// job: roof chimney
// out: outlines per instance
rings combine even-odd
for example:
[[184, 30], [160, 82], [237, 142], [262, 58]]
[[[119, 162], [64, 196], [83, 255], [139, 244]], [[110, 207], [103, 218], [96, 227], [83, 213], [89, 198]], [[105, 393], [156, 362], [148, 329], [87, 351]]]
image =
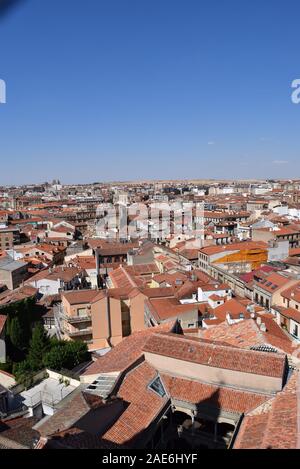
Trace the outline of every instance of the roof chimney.
[[260, 331], [262, 332], [266, 332], [267, 331], [265, 323], [262, 323], [260, 326]]
[[260, 326], [262, 322], [261, 317], [257, 317], [256, 322], [258, 326]]

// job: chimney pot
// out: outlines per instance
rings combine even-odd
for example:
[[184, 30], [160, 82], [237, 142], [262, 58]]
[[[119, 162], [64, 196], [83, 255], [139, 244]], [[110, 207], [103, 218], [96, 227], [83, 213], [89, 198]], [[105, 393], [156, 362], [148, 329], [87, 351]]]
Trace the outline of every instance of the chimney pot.
[[260, 326], [260, 331], [265, 332], [267, 331], [266, 326], [263, 322]]

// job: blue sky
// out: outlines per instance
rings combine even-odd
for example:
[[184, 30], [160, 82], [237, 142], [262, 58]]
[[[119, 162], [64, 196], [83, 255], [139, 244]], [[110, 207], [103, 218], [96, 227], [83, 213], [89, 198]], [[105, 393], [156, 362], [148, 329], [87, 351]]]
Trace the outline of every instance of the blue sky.
[[0, 78], [5, 80], [7, 87], [7, 103], [0, 106], [0, 184], [15, 184], [44, 181], [59, 178], [65, 183], [136, 179], [207, 178], [300, 177], [300, 106], [291, 102], [291, 82], [300, 76], [299, 32], [300, 4], [298, 0], [47, 0], [22, 0], [20, 5], [0, 19]]

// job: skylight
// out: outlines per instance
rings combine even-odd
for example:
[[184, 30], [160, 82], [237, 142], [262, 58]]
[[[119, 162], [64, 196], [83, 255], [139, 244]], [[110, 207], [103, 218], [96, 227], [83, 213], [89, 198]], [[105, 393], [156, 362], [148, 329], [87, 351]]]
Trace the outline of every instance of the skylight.
[[159, 376], [158, 376], [149, 384], [149, 388], [152, 390], [161, 397], [163, 398], [166, 394], [166, 392], [162, 382]]

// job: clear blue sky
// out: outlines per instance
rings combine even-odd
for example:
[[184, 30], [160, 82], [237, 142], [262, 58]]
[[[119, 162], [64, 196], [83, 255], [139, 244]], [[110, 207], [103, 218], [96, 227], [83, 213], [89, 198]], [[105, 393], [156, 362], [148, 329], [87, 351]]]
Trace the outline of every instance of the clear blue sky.
[[300, 106], [291, 103], [291, 82], [300, 76], [299, 32], [300, 28], [300, 0], [22, 0], [20, 5], [0, 19], [0, 77], [7, 83], [7, 104], [0, 106], [0, 184], [38, 182], [59, 178], [65, 183], [146, 178], [203, 178], [300, 177]]

